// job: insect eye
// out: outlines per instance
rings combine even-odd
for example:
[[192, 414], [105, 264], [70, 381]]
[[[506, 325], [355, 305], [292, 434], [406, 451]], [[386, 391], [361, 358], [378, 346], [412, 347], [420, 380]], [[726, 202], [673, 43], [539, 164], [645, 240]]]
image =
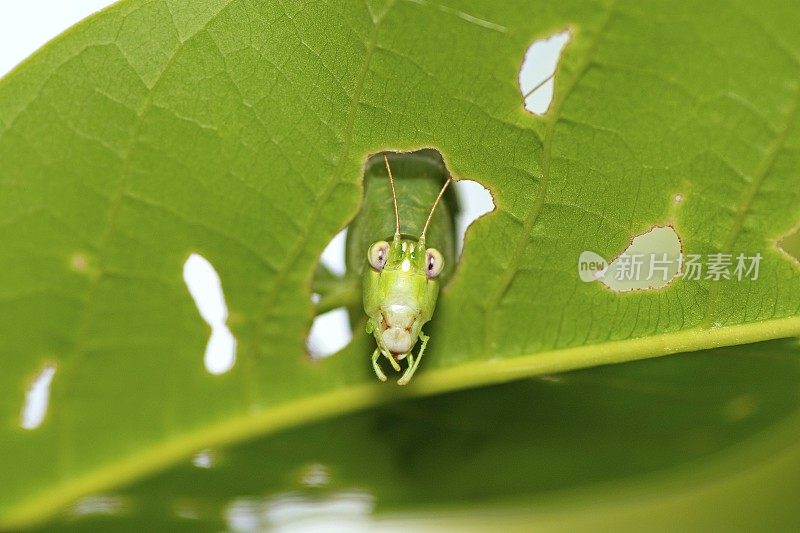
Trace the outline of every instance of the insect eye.
[[386, 241], [378, 241], [371, 245], [368, 252], [368, 259], [370, 266], [378, 272], [382, 271], [388, 259], [389, 245]]
[[426, 251], [426, 273], [428, 278], [431, 279], [435, 278], [439, 276], [444, 266], [444, 259], [441, 253], [437, 250], [433, 248], [428, 248]]

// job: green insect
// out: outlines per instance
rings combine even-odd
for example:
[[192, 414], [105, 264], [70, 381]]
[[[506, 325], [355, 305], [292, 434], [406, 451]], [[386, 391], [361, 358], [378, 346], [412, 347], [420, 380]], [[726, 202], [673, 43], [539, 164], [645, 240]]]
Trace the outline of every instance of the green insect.
[[[455, 231], [454, 218], [459, 209], [454, 191], [447, 188], [451, 180], [440, 155], [433, 149], [407, 153], [386, 152], [373, 155], [367, 162], [364, 179], [364, 202], [361, 210], [349, 228], [346, 243], [346, 285], [353, 287], [361, 285], [363, 312], [360, 305], [348, 304], [352, 323], [358, 323], [366, 312], [366, 331], [374, 336], [377, 346], [371, 357], [374, 372], [382, 382], [387, 378], [379, 363], [382, 355], [396, 372], [403, 372], [397, 383], [407, 385], [418, 368], [429, 338], [421, 329], [433, 317], [440, 286], [452, 273], [455, 261]], [[418, 341], [421, 341], [418, 354], [411, 353]], [[389, 197], [393, 203], [393, 209], [388, 207]]]

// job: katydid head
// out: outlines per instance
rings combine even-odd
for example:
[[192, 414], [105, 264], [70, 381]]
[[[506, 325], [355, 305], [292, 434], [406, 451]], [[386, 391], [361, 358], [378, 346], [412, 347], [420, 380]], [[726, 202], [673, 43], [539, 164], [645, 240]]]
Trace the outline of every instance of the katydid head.
[[398, 359], [404, 358], [413, 348], [422, 327], [432, 316], [439, 290], [438, 276], [441, 272], [444, 262], [441, 253], [433, 248], [426, 248], [424, 242], [405, 236], [391, 242], [379, 241], [370, 246], [368, 254], [370, 268], [366, 272], [364, 282], [364, 303], [367, 314], [376, 321], [376, 340], [378, 335], [388, 351]]

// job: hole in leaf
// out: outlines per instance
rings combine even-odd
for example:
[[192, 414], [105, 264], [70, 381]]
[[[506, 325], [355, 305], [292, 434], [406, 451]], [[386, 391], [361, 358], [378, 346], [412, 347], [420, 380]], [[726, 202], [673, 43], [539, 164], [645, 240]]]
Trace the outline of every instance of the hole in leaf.
[[264, 526], [271, 531], [315, 531], [323, 529], [331, 531], [368, 531], [371, 523], [370, 516], [374, 508], [375, 500], [373, 496], [365, 492], [357, 491], [336, 493], [323, 498], [311, 498], [293, 494], [288, 494], [266, 501], [264, 505]]
[[633, 290], [646, 290], [663, 288], [680, 274], [682, 262], [682, 249], [679, 237], [671, 226], [658, 226], [645, 233], [634, 238], [629, 246], [625, 250], [609, 263], [598, 254], [590, 251], [584, 251], [579, 258], [578, 268], [581, 279], [587, 282], [598, 280], [612, 291], [619, 292], [627, 292]]
[[348, 312], [343, 306], [315, 317], [307, 339], [307, 348], [311, 357], [315, 359], [324, 358], [337, 352], [343, 348], [352, 340], [353, 332], [350, 324]]
[[310, 487], [321, 487], [327, 485], [330, 481], [330, 473], [328, 468], [322, 464], [314, 463], [316, 464], [311, 464], [304, 468], [300, 474], [300, 483], [305, 486]]
[[28, 430], [32, 430], [38, 428], [44, 420], [48, 408], [50, 392], [50, 386], [56, 371], [56, 365], [48, 362], [34, 380], [25, 394], [25, 399], [21, 414], [20, 421], [21, 427]]
[[227, 325], [228, 311], [225, 301], [219, 276], [213, 266], [203, 257], [193, 252], [184, 264], [183, 277], [189, 291], [197, 306], [201, 316], [211, 328], [211, 334], [205, 350], [204, 359], [205, 368], [209, 373], [217, 375], [228, 372], [235, 365], [236, 340]]
[[[318, 359], [326, 357], [335, 353], [346, 346], [352, 338], [352, 329], [346, 309], [342, 307], [337, 307], [316, 316], [313, 322], [306, 341], [307, 350], [312, 359]], [[335, 235], [323, 251], [320, 260], [320, 266], [314, 284], [316, 289], [335, 299], [337, 291], [342, 290], [344, 282], [343, 278], [346, 270], [345, 261], [345, 246], [347, 234], [347, 227]], [[311, 296], [311, 300], [317, 306], [322, 299], [320, 294], [315, 292]]]
[[340, 277], [344, 275], [346, 270], [345, 263], [345, 246], [347, 234], [347, 227], [335, 235], [323, 251], [320, 259], [325, 266], [334, 274]]
[[227, 530], [236, 533], [245, 533], [263, 531], [265, 527], [265, 521], [264, 517], [266, 502], [262, 500], [249, 498], [237, 498], [229, 503], [225, 509], [225, 515]]
[[192, 464], [198, 468], [209, 469], [216, 465], [216, 455], [213, 450], [209, 449], [205, 449], [196, 453], [192, 458]]
[[495, 207], [492, 196], [489, 190], [479, 183], [471, 180], [454, 181], [452, 186], [455, 187], [459, 200], [461, 209], [456, 220], [457, 257], [461, 255], [465, 234], [471, 223], [485, 214], [493, 211]]
[[525, 53], [522, 65], [519, 74], [519, 85], [522, 95], [525, 109], [537, 115], [542, 115], [546, 113], [551, 103], [554, 92], [554, 79], [558, 63], [563, 49], [570, 39], [570, 33], [568, 29], [544, 39], [538, 40], [531, 44]]
[[70, 514], [75, 517], [98, 516], [102, 515], [109, 516], [116, 515], [124, 511], [128, 508], [127, 500], [121, 496], [109, 495], [94, 495], [82, 499], [76, 502], [70, 509]]

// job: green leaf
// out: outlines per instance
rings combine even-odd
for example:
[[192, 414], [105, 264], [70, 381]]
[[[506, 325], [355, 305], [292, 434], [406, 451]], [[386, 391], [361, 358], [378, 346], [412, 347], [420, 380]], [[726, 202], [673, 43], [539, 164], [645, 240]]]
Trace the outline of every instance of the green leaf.
[[289, 502], [320, 508], [332, 501], [366, 502], [361, 512], [375, 510], [374, 520], [412, 520], [418, 530], [421, 520], [460, 530], [484, 530], [536, 524], [538, 530], [629, 530], [658, 529], [669, 523], [676, 530], [701, 530], [706, 523], [723, 530], [754, 528], [787, 530], [800, 519], [796, 509], [796, 492], [800, 485], [800, 395], [800, 345], [795, 338], [685, 354], [662, 359], [587, 369], [553, 376], [411, 400], [293, 430], [224, 450], [205, 451], [208, 462], [185, 462], [164, 473], [106, 496], [120, 503], [117, 515], [68, 516], [66, 523], [90, 530], [125, 525], [134, 530], [170, 530], [201, 525], [208, 530], [234, 530], [236, 508], [266, 531], [281, 525], [281, 516], [291, 515]]
[[[393, 403], [403, 396], [428, 394], [570, 369], [800, 334], [800, 268], [774, 245], [800, 220], [800, 190], [797, 186], [800, 41], [797, 10], [777, 2], [767, 7], [733, 3], [495, 2], [441, 3], [409, 0], [297, 4], [227, 0], [125, 0], [70, 30], [0, 82], [0, 376], [1, 526], [27, 524], [82, 496], [163, 468], [199, 450], [362, 407]], [[304, 341], [311, 319], [310, 284], [320, 251], [359, 209], [361, 166], [370, 152], [423, 146], [439, 148], [456, 177], [474, 179], [491, 189], [497, 209], [471, 226], [454, 280], [442, 293], [426, 360], [408, 391], [375, 383], [367, 361], [369, 339], [360, 334], [344, 353], [312, 365], [305, 356]], [[632, 238], [667, 222], [675, 228], [686, 253], [762, 253], [758, 281], [676, 281], [662, 290], [619, 293], [579, 281], [575, 266], [580, 252], [590, 249], [610, 258], [622, 252]], [[208, 375], [201, 362], [209, 333], [180, 277], [183, 263], [193, 251], [207, 257], [220, 275], [237, 345], [237, 365], [223, 376]], [[544, 119], [524, 112], [516, 75], [528, 45], [566, 27], [573, 31], [555, 80], [555, 98]], [[27, 386], [46, 365], [55, 365], [48, 412], [40, 428], [24, 431], [19, 422]]]

